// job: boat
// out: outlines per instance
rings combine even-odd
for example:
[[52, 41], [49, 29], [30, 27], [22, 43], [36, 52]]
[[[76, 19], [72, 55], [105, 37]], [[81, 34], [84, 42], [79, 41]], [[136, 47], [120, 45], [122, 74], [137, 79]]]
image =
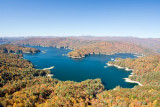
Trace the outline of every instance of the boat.
[[104, 68], [107, 68], [109, 66], [104, 66]]
[[42, 51], [42, 53], [46, 53], [46, 51]]
[[111, 58], [112, 61], [115, 59]]

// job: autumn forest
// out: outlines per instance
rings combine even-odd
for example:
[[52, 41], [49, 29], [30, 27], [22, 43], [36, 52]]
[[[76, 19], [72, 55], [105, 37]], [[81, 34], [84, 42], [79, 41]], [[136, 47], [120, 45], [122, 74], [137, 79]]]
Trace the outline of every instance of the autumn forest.
[[[14, 107], [50, 107], [54, 106], [58, 107], [63, 106], [68, 107], [72, 106], [77, 107], [93, 106], [94, 107], [100, 106], [101, 107], [105, 106], [124, 107], [159, 107], [160, 105], [160, 56], [156, 49], [151, 49], [153, 48], [143, 46], [139, 44], [129, 43], [116, 40], [116, 41], [89, 40], [68, 37], [69, 38], [36, 38], [20, 40], [8, 44], [4, 44], [0, 45], [0, 106], [7, 107], [13, 106]], [[26, 48], [27, 45], [41, 46], [72, 49], [72, 51], [68, 53], [69, 57], [76, 58], [86, 57], [92, 54], [102, 54], [127, 53], [137, 53], [145, 55], [145, 56], [133, 59], [128, 58], [126, 59], [117, 58], [115, 61], [110, 61], [106, 63], [115, 66], [115, 65], [133, 70], [133, 75], [128, 78], [132, 80], [140, 82], [144, 86], [138, 86], [138, 85], [133, 88], [122, 88], [118, 86], [111, 90], [105, 90], [101, 80], [99, 79], [89, 79], [81, 82], [67, 81], [61, 81], [57, 79], [45, 76], [50, 73], [50, 70], [35, 69], [33, 64], [29, 60], [23, 59], [23, 53], [38, 53], [40, 50], [33, 48]]]

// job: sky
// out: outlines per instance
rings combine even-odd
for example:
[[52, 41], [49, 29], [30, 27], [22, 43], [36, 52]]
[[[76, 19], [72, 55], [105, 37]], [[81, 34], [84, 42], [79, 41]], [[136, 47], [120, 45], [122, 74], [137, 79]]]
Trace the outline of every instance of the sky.
[[13, 37], [26, 36], [84, 36], [88, 35], [97, 36], [131, 36], [145, 38], [151, 37], [154, 38], [160, 38], [160, 0], [0, 0], [0, 37], [5, 37], [9, 36]]

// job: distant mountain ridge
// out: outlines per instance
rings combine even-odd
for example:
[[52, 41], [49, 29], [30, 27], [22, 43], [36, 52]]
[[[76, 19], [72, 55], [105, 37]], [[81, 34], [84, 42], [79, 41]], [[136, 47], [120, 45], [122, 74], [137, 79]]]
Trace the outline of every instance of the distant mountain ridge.
[[156, 51], [160, 51], [160, 38], [145, 38], [131, 37], [116, 37], [106, 36], [102, 37], [92, 36], [79, 36], [81, 37], [76, 37], [83, 40], [96, 40], [111, 41], [118, 41], [122, 42], [133, 43], [139, 45], [141, 45], [143, 47], [152, 49]]
[[13, 37], [1, 37], [0, 40], [0, 44], [3, 43], [12, 43], [17, 41], [31, 39], [35, 38], [34, 40], [39, 38], [40, 40], [40, 38], [46, 40], [48, 37], [48, 39], [59, 38], [65, 38], [76, 39], [81, 40], [96, 41], [94, 40], [99, 41], [117, 41], [122, 42], [133, 43], [137, 45], [141, 45], [143, 47], [151, 49], [155, 51], [160, 51], [160, 38], [143, 38], [133, 37], [129, 37], [125, 36], [127, 37], [109, 36], [70, 36], [66, 37], [50, 36], [29, 36], [27, 37], [16, 37], [16, 39]]
[[57, 38], [32, 38], [18, 41], [14, 44], [23, 45], [29, 45], [40, 46], [49, 47], [64, 48], [73, 49], [73, 51], [69, 53], [69, 56], [73, 58], [79, 58], [87, 56], [85, 55], [94, 54], [106, 54], [123, 53], [136, 53], [148, 55], [153, 54], [155, 54], [155, 52], [150, 49], [142, 47], [142, 46], [134, 44], [134, 43], [125, 42], [119, 41], [111, 41], [93, 40], [89, 40], [79, 39], [75, 37], [59, 37]]

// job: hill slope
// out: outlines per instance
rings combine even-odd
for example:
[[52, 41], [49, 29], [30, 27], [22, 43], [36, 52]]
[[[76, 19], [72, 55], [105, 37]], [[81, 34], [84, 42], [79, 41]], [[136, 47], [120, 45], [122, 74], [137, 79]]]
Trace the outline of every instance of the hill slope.
[[[132, 89], [129, 89], [117, 87], [113, 90], [106, 90], [105, 91], [100, 79], [88, 80], [82, 82], [64, 81], [60, 81], [56, 79], [45, 76], [47, 74], [51, 72], [47, 70], [34, 69], [32, 63], [27, 60], [21, 59], [22, 54], [0, 53], [0, 106], [16, 106], [14, 107], [21, 106], [36, 106], [40, 107], [67, 106], [73, 106], [77, 107], [82, 106], [121, 106], [125, 107], [132, 106], [142, 107], [147, 106], [156, 107], [160, 106], [160, 86], [157, 84], [149, 84], [142, 86], [137, 86]], [[153, 65], [158, 64], [159, 60], [158, 61], [159, 56], [151, 58], [147, 56], [147, 59], [139, 58], [129, 61], [131, 62], [135, 60], [136, 62], [139, 61], [138, 66], [143, 68], [143, 65], [146, 65], [150, 71], [148, 72], [154, 72], [152, 67], [157, 67], [155, 66], [148, 66], [153, 63]], [[157, 78], [148, 80], [153, 83]], [[147, 75], [150, 76], [152, 79], [152, 75]], [[155, 70], [159, 72], [159, 69]], [[158, 83], [159, 83], [158, 77], [157, 79]], [[130, 64], [129, 62], [125, 64]], [[118, 62], [121, 62], [122, 58], [121, 60]], [[149, 65], [148, 63], [149, 60]], [[135, 66], [137, 65], [132, 65]]]
[[0, 53], [36, 53], [40, 51], [40, 50], [33, 48], [26, 47], [15, 45], [6, 44], [2, 44], [1, 46], [0, 44]]
[[138, 81], [144, 85], [151, 85], [160, 86], [160, 77], [159, 79], [160, 75], [160, 55], [155, 55], [157, 56], [150, 56], [138, 58], [132, 59], [129, 58], [125, 59], [121, 59], [119, 58], [115, 61], [109, 61], [109, 65], [110, 64], [116, 65], [122, 67], [126, 67], [130, 69], [133, 69], [133, 76], [128, 77], [132, 80]]
[[130, 37], [113, 37], [107, 36], [103, 37], [89, 36], [81, 36], [76, 38], [79, 38], [77, 39], [88, 40], [95, 40], [110, 41], [117, 41], [122, 42], [133, 43], [141, 46], [147, 48], [151, 49], [155, 51], [160, 51], [160, 38], [144, 38]]
[[146, 55], [155, 54], [152, 50], [145, 48], [141, 47], [143, 46], [136, 45], [132, 43], [119, 42], [113, 41], [105, 41], [89, 40], [85, 40], [77, 39], [70, 37], [66, 37], [68, 38], [36, 38], [28, 39], [16, 42], [16, 44], [23, 45], [27, 45], [42, 46], [51, 47], [49, 46], [60, 48], [65, 48], [74, 49], [73, 51], [69, 53], [69, 56], [73, 58], [78, 58], [85, 57], [87, 55], [95, 53], [96, 55], [97, 53], [104, 54], [110, 54], [122, 52], [135, 53], [145, 54]]

